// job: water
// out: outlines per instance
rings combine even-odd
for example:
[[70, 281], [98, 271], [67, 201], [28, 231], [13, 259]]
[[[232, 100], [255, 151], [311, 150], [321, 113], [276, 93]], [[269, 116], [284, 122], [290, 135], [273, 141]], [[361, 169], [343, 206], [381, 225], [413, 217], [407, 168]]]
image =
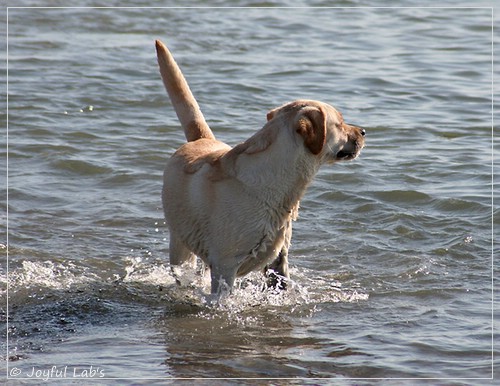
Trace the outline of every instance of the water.
[[[498, 226], [498, 206], [492, 207], [492, 147], [498, 156], [498, 142], [492, 143], [491, 105], [492, 85], [491, 39], [492, 11], [486, 8], [205, 9], [75, 9], [10, 9], [8, 13], [8, 235], [3, 227], [1, 280], [3, 335], [8, 321], [8, 344], [2, 346], [2, 359], [10, 359], [2, 371], [20, 384], [37, 378], [79, 383], [93, 377], [97, 384], [149, 384], [175, 378], [202, 378], [205, 384], [234, 384], [229, 378], [267, 378], [238, 381], [249, 384], [398, 384], [481, 385], [493, 383], [492, 353], [492, 297], [492, 268], [500, 269], [492, 257], [492, 225]], [[240, 280], [233, 296], [217, 307], [207, 305], [208, 278], [185, 271], [182, 288], [177, 286], [168, 266], [168, 236], [161, 209], [160, 194], [164, 161], [185, 141], [158, 74], [154, 46], [156, 37], [165, 41], [179, 62], [217, 138], [236, 145], [264, 124], [266, 111], [287, 101], [300, 98], [318, 99], [336, 106], [350, 122], [367, 128], [367, 145], [358, 161], [322, 168], [302, 202], [299, 220], [295, 223], [291, 256], [293, 284], [286, 294], [263, 290], [259, 273]], [[343, 1], [338, 6], [357, 6], [359, 2]]]

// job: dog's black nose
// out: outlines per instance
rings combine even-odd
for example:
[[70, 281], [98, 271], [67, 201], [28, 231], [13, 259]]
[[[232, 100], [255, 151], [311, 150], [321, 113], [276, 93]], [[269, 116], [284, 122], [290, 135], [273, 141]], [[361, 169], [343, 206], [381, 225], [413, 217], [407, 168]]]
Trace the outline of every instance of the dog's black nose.
[[364, 135], [365, 137], [366, 133], [365, 129], [361, 128], [360, 127], [360, 132], [363, 137]]

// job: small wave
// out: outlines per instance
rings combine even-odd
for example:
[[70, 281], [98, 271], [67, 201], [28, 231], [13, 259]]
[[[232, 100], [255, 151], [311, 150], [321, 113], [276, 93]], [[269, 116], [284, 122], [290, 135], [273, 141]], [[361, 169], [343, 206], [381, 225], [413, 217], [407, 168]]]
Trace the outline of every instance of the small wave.
[[85, 161], [81, 160], [65, 160], [58, 160], [52, 163], [55, 168], [80, 175], [87, 175], [87, 176], [110, 173], [113, 170], [109, 167], [101, 166]]
[[135, 176], [133, 174], [122, 171], [115, 172], [115, 173], [109, 177], [105, 178], [101, 183], [103, 187], [110, 187], [123, 186], [128, 184], [132, 184], [137, 181], [136, 180]]
[[426, 201], [430, 200], [430, 196], [424, 193], [412, 190], [390, 190], [384, 191], [375, 192], [374, 195], [380, 200], [392, 203], [414, 203], [419, 202]]
[[474, 201], [465, 199], [457, 198], [440, 198], [432, 201], [433, 207], [437, 210], [445, 212], [458, 213], [465, 213], [472, 214], [483, 213], [486, 215], [490, 215], [490, 207], [484, 204]]

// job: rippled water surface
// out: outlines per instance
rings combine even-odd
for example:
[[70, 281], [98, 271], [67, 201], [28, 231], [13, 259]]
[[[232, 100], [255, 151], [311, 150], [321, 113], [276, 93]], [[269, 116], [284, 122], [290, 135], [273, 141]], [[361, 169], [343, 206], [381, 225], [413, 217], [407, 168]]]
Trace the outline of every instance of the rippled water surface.
[[[493, 259], [492, 226], [498, 226], [498, 208], [492, 205], [492, 157], [498, 149], [492, 130], [492, 9], [486, 8], [353, 8], [362, 2], [344, 0], [336, 9], [206, 8], [9, 8], [8, 13], [8, 115], [1, 118], [8, 127], [8, 223], [4, 203], [1, 272], [3, 343], [4, 374], [20, 383], [59, 377], [77, 383], [96, 377], [103, 384], [149, 384], [177, 378], [199, 378], [199, 384], [234, 384], [233, 377], [246, 384], [394, 384], [491, 385], [493, 370], [493, 268], [500, 269]], [[262, 289], [263, 278], [256, 273], [239, 280], [234, 294], [217, 306], [206, 303], [209, 282], [202, 272], [183, 272], [181, 287], [170, 273], [167, 229], [163, 219], [160, 197], [164, 162], [185, 140], [158, 74], [154, 46], [157, 37], [166, 42], [180, 64], [216, 137], [234, 146], [264, 125], [266, 111], [292, 99], [307, 98], [328, 102], [342, 111], [347, 121], [367, 128], [366, 147], [357, 161], [323, 167], [303, 199], [291, 247], [291, 287], [285, 294]]]

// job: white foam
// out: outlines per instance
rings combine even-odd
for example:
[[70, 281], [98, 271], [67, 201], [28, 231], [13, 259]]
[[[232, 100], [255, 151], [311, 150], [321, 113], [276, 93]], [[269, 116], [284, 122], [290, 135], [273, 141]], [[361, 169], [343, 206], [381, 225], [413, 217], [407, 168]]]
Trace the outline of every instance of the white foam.
[[175, 279], [172, 274], [170, 267], [160, 264], [151, 264], [149, 261], [145, 260], [141, 257], [128, 257], [124, 259], [126, 264], [125, 269], [125, 275], [123, 278], [123, 282], [128, 283], [140, 283], [150, 285], [162, 286], [175, 284]]
[[21, 262], [21, 266], [10, 271], [8, 277], [9, 289], [14, 290], [21, 288], [26, 289], [34, 287], [44, 287], [52, 289], [67, 289], [77, 286], [84, 285], [97, 280], [97, 276], [89, 272], [85, 269], [77, 266], [71, 262], [60, 263], [51, 261], [32, 261], [26, 260]]
[[[161, 294], [157, 299], [159, 304], [167, 300], [169, 306], [188, 305], [205, 310], [203, 317], [208, 317], [215, 312], [229, 313], [236, 318], [252, 318], [253, 310], [264, 307], [271, 312], [285, 309], [289, 312], [314, 312], [324, 303], [365, 301], [369, 295], [356, 285], [349, 284], [346, 289], [334, 275], [323, 272], [318, 277], [318, 272], [302, 268], [290, 267], [291, 279], [287, 281], [287, 290], [281, 291], [267, 287], [265, 277], [259, 272], [254, 272], [242, 278], [238, 278], [230, 295], [215, 298], [210, 295], [210, 273], [200, 264], [196, 267], [176, 267], [174, 270], [167, 264], [140, 257], [126, 257], [121, 265], [123, 270], [117, 273], [111, 272], [107, 280], [100, 271], [99, 276], [86, 267], [78, 266], [70, 261], [59, 262], [53, 261], [23, 261], [20, 265], [9, 272], [8, 281], [5, 275], [0, 275], [0, 283], [8, 284], [10, 292], [23, 298], [45, 293], [44, 289], [89, 291], [89, 288], [100, 288], [104, 285], [120, 282], [133, 289], [134, 294], [146, 300], [158, 294], [151, 290], [151, 286], [160, 288]], [[7, 285], [0, 287], [0, 296], [5, 295]]]

